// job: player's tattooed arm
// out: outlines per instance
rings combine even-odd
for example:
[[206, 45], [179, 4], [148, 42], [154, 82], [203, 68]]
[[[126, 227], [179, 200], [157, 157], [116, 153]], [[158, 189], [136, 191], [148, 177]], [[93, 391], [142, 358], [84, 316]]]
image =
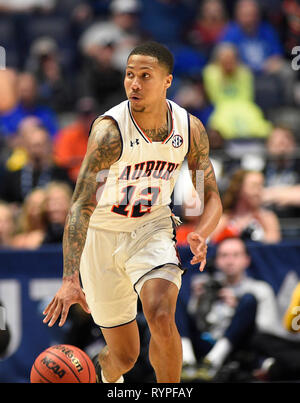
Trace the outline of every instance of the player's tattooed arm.
[[65, 278], [79, 271], [80, 258], [83, 250], [90, 218], [97, 204], [96, 193], [99, 186], [99, 182], [97, 182], [97, 176], [100, 171], [109, 169], [110, 166], [119, 159], [122, 149], [121, 137], [118, 129], [113, 121], [107, 118], [99, 118], [94, 123], [89, 138], [86, 155], [81, 166], [73, 196], [72, 203], [66, 222], [63, 239], [64, 270], [63, 277]]
[[210, 196], [215, 195], [219, 198], [219, 193], [217, 185], [213, 167], [209, 158], [209, 143], [206, 131], [199, 119], [191, 115], [190, 117], [191, 131], [191, 138], [190, 151], [188, 155], [188, 164], [192, 179], [193, 184], [196, 190], [200, 190], [201, 185], [197, 182], [203, 178], [204, 180], [204, 203], [208, 200]]
[[[199, 220], [198, 230], [206, 239], [215, 228], [222, 214], [222, 207], [220, 197], [213, 167], [209, 157], [209, 140], [205, 128], [199, 119], [191, 115], [190, 118], [191, 136], [190, 141], [190, 150], [187, 157], [188, 165], [191, 175], [193, 184], [201, 199], [204, 204], [203, 208], [203, 212]], [[198, 181], [203, 179], [203, 187]]]
[[198, 224], [194, 232], [190, 233], [188, 238], [194, 257], [191, 262], [194, 264], [201, 262], [200, 270], [203, 270], [206, 260], [206, 240], [216, 227], [222, 214], [222, 206], [213, 167], [209, 157], [209, 143], [206, 131], [200, 120], [193, 116], [190, 116], [190, 125], [191, 129], [190, 140], [190, 150], [187, 156], [188, 165], [193, 184], [203, 205], [202, 213], [199, 217]]
[[45, 318], [43, 322], [48, 324], [48, 326], [53, 326], [60, 316], [59, 326], [63, 326], [67, 318], [70, 306], [76, 303], [80, 304], [85, 312], [90, 313], [90, 310], [80, 284], [79, 277], [79, 268], [81, 256], [84, 247], [89, 221], [97, 203], [96, 194], [99, 182], [97, 184], [97, 177], [98, 173], [109, 168], [120, 156], [122, 149], [121, 139], [120, 134], [115, 124], [111, 119], [105, 118], [99, 118], [94, 122], [89, 139], [86, 154], [80, 170], [72, 200], [72, 204], [66, 221], [63, 240], [64, 269], [62, 285], [44, 311]]

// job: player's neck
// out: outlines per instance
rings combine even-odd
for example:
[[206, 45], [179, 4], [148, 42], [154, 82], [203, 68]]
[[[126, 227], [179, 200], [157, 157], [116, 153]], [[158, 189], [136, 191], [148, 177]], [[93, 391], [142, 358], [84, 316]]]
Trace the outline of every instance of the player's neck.
[[165, 99], [161, 102], [159, 102], [152, 107], [147, 108], [140, 112], [133, 109], [132, 112], [134, 118], [141, 128], [148, 130], [157, 130], [163, 126], [167, 125], [167, 117], [168, 109], [167, 104]]
[[149, 110], [145, 110], [142, 112], [133, 111], [133, 115], [138, 124], [142, 129], [147, 136], [154, 142], [161, 142], [165, 140], [168, 136], [170, 129], [169, 125], [171, 118], [168, 118], [168, 109], [165, 99], [163, 105], [157, 104], [154, 109]]

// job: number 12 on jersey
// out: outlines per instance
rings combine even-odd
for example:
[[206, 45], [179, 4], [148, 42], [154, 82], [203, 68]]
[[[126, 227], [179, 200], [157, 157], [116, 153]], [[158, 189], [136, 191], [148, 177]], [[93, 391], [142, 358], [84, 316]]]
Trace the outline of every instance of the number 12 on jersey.
[[135, 203], [131, 203], [134, 199], [136, 191], [136, 186], [130, 185], [131, 186], [124, 187], [121, 191], [124, 195], [122, 199], [118, 205], [113, 205], [111, 211], [118, 214], [128, 217], [132, 217], [136, 218], [141, 217], [145, 214], [150, 212], [152, 207], [156, 201], [160, 192], [160, 187], [147, 187], [142, 190], [138, 196], [142, 196], [133, 202]]

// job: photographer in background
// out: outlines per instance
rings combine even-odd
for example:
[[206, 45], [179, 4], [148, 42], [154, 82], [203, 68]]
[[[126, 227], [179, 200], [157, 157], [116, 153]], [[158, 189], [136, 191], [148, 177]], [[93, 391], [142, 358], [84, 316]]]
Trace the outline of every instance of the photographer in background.
[[[216, 376], [228, 357], [233, 353], [247, 350], [249, 356], [249, 348], [253, 334], [257, 330], [268, 334], [274, 327], [279, 326], [275, 296], [272, 287], [265, 282], [252, 279], [246, 275], [246, 270], [250, 264], [250, 257], [247, 251], [245, 243], [240, 238], [226, 238], [218, 244], [213, 265], [207, 265], [205, 274], [196, 275], [192, 284], [192, 293], [188, 308], [195, 329], [192, 341], [197, 359], [204, 357], [199, 368], [193, 374], [183, 373], [182, 380], [195, 379], [206, 381], [217, 380]], [[253, 362], [254, 367], [257, 362]]]

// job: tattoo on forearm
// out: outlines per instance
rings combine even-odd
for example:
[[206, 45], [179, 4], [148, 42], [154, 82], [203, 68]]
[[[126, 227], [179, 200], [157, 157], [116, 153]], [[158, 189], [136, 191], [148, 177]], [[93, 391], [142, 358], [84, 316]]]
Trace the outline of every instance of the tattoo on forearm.
[[188, 160], [189, 168], [192, 172], [192, 181], [196, 190], [198, 188], [196, 183], [197, 175], [197, 171], [202, 170], [204, 173], [204, 196], [205, 200], [212, 192], [219, 195], [214, 172], [211, 162], [209, 158], [209, 143], [207, 134], [205, 129], [199, 120], [193, 117], [191, 119], [191, 126], [192, 130], [190, 151], [188, 156]]
[[72, 205], [67, 218], [63, 238], [64, 268], [64, 277], [70, 276], [79, 270], [80, 259], [84, 246], [90, 218], [97, 204], [96, 193], [99, 183], [96, 178], [99, 171], [109, 168], [120, 157], [121, 149], [121, 141], [119, 131], [111, 120], [105, 119], [95, 122], [90, 136], [87, 153], [81, 167], [72, 200]]

